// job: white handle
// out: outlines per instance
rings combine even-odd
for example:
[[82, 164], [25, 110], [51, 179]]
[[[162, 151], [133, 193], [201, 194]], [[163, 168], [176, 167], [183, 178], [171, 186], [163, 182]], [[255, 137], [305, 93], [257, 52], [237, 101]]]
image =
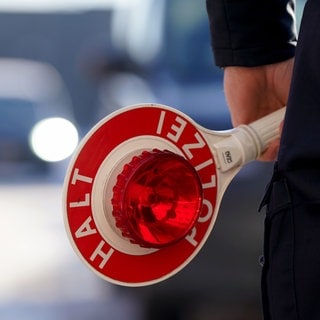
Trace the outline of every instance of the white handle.
[[257, 137], [259, 141], [258, 146], [259, 150], [258, 151], [258, 157], [272, 141], [279, 137], [279, 128], [280, 124], [284, 117], [286, 108], [284, 107], [248, 125], [248, 127], [252, 129], [254, 133]]
[[284, 117], [285, 112], [285, 108], [282, 108], [262, 118], [247, 125], [242, 125], [232, 130], [230, 135], [226, 138], [221, 140], [213, 145], [218, 161], [220, 170], [223, 172], [243, 165], [258, 158], [267, 147], [271, 141], [279, 137], [279, 126]]

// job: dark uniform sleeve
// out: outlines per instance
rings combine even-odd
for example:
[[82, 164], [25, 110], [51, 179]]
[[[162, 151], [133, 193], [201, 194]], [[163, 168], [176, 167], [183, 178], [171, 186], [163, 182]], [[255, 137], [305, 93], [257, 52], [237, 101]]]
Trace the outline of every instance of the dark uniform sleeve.
[[211, 41], [216, 65], [221, 67], [232, 66], [255, 66], [279, 62], [285, 60], [294, 56], [295, 49], [297, 38], [295, 23], [295, 0], [206, 0], [208, 14], [209, 18], [211, 35]]

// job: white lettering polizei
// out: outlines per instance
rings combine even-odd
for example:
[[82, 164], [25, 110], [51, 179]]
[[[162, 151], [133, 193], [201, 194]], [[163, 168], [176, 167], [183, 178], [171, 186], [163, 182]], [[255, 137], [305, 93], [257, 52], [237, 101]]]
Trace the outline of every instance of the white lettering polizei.
[[156, 133], [159, 135], [161, 134], [164, 121], [166, 113], [165, 111], [161, 111], [159, 120]]
[[[213, 211], [213, 207], [212, 203], [208, 200], [204, 199], [203, 201], [203, 205], [207, 207], [207, 213], [204, 215], [199, 216], [198, 220], [198, 223], [204, 223], [208, 221], [212, 216], [214, 212]], [[199, 244], [197, 240], [195, 239], [197, 234], [197, 230], [196, 226], [194, 226], [190, 233], [185, 238], [189, 243], [195, 247]]]
[[[212, 203], [208, 200], [207, 199], [203, 199], [203, 206], [207, 208], [207, 213], [204, 215], [201, 214], [198, 219], [199, 224], [200, 223], [204, 223], [206, 222], [212, 217], [213, 213], [213, 207]], [[202, 212], [200, 213], [202, 213], [206, 210], [202, 210]]]
[[171, 140], [175, 142], [178, 142], [187, 124], [187, 122], [181, 118], [177, 116], [175, 120], [180, 125], [178, 126], [174, 124], [171, 127], [171, 131], [172, 129], [173, 133], [169, 132], [167, 135], [167, 137]]
[[203, 148], [206, 144], [204, 140], [202, 138], [198, 132], [196, 132], [194, 136], [195, 137], [197, 142], [193, 143], [185, 144], [182, 146], [182, 148], [186, 154], [189, 160], [193, 158], [193, 153], [189, 150], [195, 149], [199, 149]]
[[211, 175], [211, 181], [207, 182], [208, 183], [203, 183], [202, 186], [203, 189], [213, 188], [216, 187], [217, 183], [216, 179], [216, 175]]

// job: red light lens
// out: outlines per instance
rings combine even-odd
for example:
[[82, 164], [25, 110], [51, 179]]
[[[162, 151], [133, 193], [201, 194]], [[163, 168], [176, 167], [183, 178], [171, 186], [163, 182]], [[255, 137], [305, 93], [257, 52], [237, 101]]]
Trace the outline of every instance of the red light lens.
[[122, 230], [122, 234], [133, 242], [145, 247], [152, 247], [156, 248], [163, 247], [178, 241], [186, 236], [193, 226], [198, 218], [201, 207], [202, 199], [202, 188], [200, 180], [197, 173], [190, 163], [180, 155], [167, 151], [154, 150], [151, 152], [144, 152], [139, 156], [134, 157], [129, 164], [125, 165], [122, 172], [118, 177], [118, 181], [114, 189], [114, 195], [112, 200], [113, 206], [113, 214], [116, 219], [116, 226]]

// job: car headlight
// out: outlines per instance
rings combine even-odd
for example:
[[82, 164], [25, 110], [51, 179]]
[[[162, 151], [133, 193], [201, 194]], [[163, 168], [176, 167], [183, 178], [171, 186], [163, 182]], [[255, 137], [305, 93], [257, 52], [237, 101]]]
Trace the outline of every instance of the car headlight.
[[57, 118], [49, 118], [42, 120], [35, 125], [31, 131], [29, 138], [30, 147], [36, 156], [45, 161], [52, 162], [60, 161], [65, 159], [71, 155], [75, 149], [78, 143], [78, 133], [76, 128], [73, 123], [63, 118]]

